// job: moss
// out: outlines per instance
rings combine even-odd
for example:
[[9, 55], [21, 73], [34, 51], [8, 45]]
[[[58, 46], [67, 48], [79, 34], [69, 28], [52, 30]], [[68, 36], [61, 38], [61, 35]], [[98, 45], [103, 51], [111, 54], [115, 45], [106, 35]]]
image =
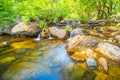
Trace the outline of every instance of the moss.
[[15, 57], [6, 57], [0, 60], [0, 64], [4, 64], [8, 62], [10, 62], [16, 59]]
[[79, 65], [76, 65], [74, 68], [74, 70], [72, 74], [73, 75], [71, 75], [74, 80], [79, 80], [81, 76], [82, 76], [85, 71], [86, 70]]
[[10, 46], [16, 48], [14, 49], [26, 48], [30, 48], [34, 49], [36, 47], [36, 43], [34, 43], [29, 40], [30, 41], [17, 42], [11, 44]]
[[97, 76], [96, 76], [95, 80], [106, 80], [106, 78], [108, 75], [104, 73], [97, 71], [93, 71], [95, 72]]

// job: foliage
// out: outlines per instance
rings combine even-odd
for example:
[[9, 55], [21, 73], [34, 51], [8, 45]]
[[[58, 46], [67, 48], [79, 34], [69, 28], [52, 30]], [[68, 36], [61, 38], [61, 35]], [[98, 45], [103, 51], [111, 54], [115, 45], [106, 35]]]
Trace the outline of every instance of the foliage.
[[28, 25], [31, 20], [37, 20], [39, 19], [43, 21], [47, 24], [49, 25], [54, 21], [58, 21], [64, 19], [80, 20], [81, 22], [85, 23], [90, 19], [94, 17], [103, 18], [107, 18], [111, 15], [116, 13], [120, 13], [120, 1], [118, 0], [0, 0], [0, 26], [4, 26], [8, 25], [12, 22], [16, 20], [14, 19], [18, 16], [20, 16], [20, 19], [26, 23], [28, 23]]

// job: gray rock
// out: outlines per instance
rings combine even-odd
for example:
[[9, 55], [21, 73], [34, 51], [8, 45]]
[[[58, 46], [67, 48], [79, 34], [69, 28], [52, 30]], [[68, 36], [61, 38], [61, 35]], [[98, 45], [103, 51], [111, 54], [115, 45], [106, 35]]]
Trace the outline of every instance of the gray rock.
[[118, 41], [116, 42], [120, 42], [120, 35], [116, 35], [118, 36], [115, 36], [115, 39]]
[[85, 35], [86, 33], [87, 32], [83, 29], [81, 28], [77, 28], [71, 31], [73, 32], [70, 33], [70, 37], [73, 37], [77, 35]]
[[87, 58], [86, 61], [88, 67], [97, 67], [97, 65], [95, 60], [91, 58]]

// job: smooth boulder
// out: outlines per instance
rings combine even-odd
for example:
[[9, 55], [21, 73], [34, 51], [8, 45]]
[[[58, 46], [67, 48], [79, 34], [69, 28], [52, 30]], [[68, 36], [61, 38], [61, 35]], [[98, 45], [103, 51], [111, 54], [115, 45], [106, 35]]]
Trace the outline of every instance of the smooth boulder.
[[73, 30], [72, 30], [70, 34], [70, 37], [73, 37], [77, 35], [85, 35], [86, 33], [87, 32], [83, 29], [81, 28], [77, 28]]
[[84, 48], [95, 47], [99, 42], [99, 41], [90, 36], [80, 35], [76, 35], [76, 36], [70, 39], [66, 46], [67, 51], [70, 52], [75, 52], [79, 51]]
[[26, 25], [24, 22], [21, 22], [19, 23], [12, 28], [11, 31], [12, 36], [13, 35], [24, 36], [24, 35], [27, 36], [37, 36], [40, 32], [40, 28], [35, 24]]
[[103, 42], [99, 43], [96, 49], [96, 51], [102, 54], [102, 55], [107, 57], [112, 60], [116, 62], [120, 62], [120, 48], [112, 44], [108, 43], [101, 43]]
[[56, 38], [61, 39], [67, 39], [67, 38], [69, 34], [69, 32], [65, 30], [56, 28], [57, 27], [50, 27], [49, 30], [51, 35]]

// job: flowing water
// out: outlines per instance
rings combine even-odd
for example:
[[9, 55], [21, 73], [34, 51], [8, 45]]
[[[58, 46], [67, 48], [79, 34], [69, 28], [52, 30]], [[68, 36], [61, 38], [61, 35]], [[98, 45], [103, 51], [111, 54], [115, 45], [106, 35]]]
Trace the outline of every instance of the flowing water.
[[[118, 80], [120, 79], [120, 72], [115, 73], [117, 72], [116, 71], [120, 70], [119, 67], [120, 68], [118, 64], [110, 63], [109, 65], [113, 65], [114, 64], [114, 67], [111, 67], [110, 75], [100, 71], [96, 69], [95, 70], [91, 69], [87, 69], [85, 65], [87, 64], [83, 63], [74, 63], [70, 58], [64, 47], [66, 42], [67, 41], [51, 39], [49, 40], [41, 40], [35, 41], [34, 38], [29, 38], [24, 37], [18, 38], [7, 36], [1, 36], [0, 39], [0, 80]], [[9, 41], [10, 43], [10, 45], [9, 46], [5, 46], [1, 44], [5, 41]], [[112, 74], [113, 73], [115, 74]], [[107, 79], [106, 78], [107, 76]]]

